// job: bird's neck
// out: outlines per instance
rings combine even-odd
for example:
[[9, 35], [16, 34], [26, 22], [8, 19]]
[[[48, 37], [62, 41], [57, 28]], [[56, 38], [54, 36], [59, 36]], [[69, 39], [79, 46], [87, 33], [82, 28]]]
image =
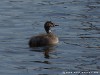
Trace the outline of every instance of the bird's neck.
[[45, 31], [47, 32], [47, 34], [52, 33], [51, 30]]
[[49, 28], [45, 28], [45, 30], [47, 33], [47, 34], [51, 33], [51, 28], [47, 27]]

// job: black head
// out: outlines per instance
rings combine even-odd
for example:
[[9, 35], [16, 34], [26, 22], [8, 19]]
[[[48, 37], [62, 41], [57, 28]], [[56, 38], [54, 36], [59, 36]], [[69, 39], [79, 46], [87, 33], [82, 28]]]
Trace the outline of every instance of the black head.
[[59, 26], [57, 25], [56, 25], [52, 22], [51, 21], [47, 21], [44, 25], [44, 27], [47, 33], [51, 33], [50, 32], [51, 27]]

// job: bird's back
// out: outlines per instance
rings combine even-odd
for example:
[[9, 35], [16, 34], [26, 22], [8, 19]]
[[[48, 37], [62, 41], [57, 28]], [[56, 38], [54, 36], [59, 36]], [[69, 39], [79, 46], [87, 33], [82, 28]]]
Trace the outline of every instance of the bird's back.
[[53, 45], [57, 43], [58, 43], [58, 39], [54, 34], [50, 33], [51, 34], [39, 34], [41, 35], [31, 37], [31, 39], [29, 41], [29, 46], [32, 47], [39, 47], [44, 46]]

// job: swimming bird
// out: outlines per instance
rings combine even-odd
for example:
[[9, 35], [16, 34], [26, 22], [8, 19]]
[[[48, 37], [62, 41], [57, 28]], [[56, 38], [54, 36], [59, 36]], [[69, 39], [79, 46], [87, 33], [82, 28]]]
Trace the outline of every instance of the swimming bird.
[[36, 35], [37, 36], [32, 36], [29, 41], [29, 46], [32, 47], [37, 47], [48, 46], [55, 45], [59, 42], [58, 38], [55, 34], [51, 32], [51, 28], [56, 26], [60, 26], [59, 25], [55, 25], [53, 22], [49, 21], [48, 21], [44, 24], [44, 28], [46, 32], [47, 33]]

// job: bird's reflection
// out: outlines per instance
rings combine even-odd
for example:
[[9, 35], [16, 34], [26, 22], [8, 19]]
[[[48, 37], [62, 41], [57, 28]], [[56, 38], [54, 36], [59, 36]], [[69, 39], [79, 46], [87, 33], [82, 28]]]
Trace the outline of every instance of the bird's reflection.
[[44, 58], [45, 58], [49, 59], [50, 57], [50, 53], [55, 51], [55, 47], [53, 46], [48, 46], [44, 47], [40, 47], [36, 48], [31, 48], [31, 51], [42, 52], [43, 52], [44, 56]]
[[48, 46], [50, 47], [45, 47], [44, 50], [44, 57], [46, 58], [50, 58], [50, 52], [53, 52], [55, 50], [53, 46]]

